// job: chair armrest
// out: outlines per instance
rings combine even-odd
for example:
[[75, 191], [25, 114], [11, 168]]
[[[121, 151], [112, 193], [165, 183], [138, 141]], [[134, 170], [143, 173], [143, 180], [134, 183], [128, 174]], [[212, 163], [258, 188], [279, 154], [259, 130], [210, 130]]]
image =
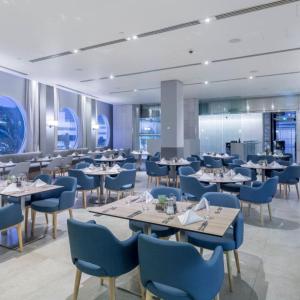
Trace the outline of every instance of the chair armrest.
[[59, 209], [62, 210], [67, 209], [73, 207], [75, 199], [75, 191], [66, 191], [62, 192], [60, 197], [59, 200]]

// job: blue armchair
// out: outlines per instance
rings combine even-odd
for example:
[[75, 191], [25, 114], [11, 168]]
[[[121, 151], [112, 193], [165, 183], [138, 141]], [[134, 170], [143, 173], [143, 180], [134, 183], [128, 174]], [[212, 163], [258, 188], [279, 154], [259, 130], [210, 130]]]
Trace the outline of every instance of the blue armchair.
[[201, 159], [199, 155], [193, 154], [192, 153], [191, 157], [195, 157], [197, 161], [201, 161]]
[[191, 157], [187, 157], [186, 160], [190, 162], [197, 161], [197, 158], [193, 156], [189, 156]]
[[271, 207], [271, 202], [277, 191], [278, 177], [273, 177], [264, 182], [259, 186], [258, 187], [244, 186], [241, 187], [239, 197], [242, 202], [246, 202], [248, 203], [249, 211], [250, 213], [251, 204], [259, 205], [260, 207], [260, 218], [262, 226], [264, 224], [263, 209], [263, 205], [266, 204], [268, 205], [269, 214], [270, 220], [272, 220]]
[[122, 167], [123, 169], [130, 170], [135, 170], [136, 168], [136, 164], [134, 163], [127, 162], [123, 164]]
[[138, 244], [138, 233], [125, 241], [118, 240], [106, 227], [99, 225], [94, 221], [90, 221], [86, 223], [80, 222], [70, 218], [67, 222], [71, 255], [73, 263], [77, 269], [74, 290], [73, 299], [77, 300], [82, 272], [92, 276], [109, 279], [109, 299], [115, 300], [115, 279], [119, 276], [129, 272], [138, 266], [138, 254], [137, 250]]
[[224, 278], [224, 271], [223, 252], [221, 247], [216, 247], [213, 254], [209, 260], [204, 260], [195, 248], [187, 243], [180, 243], [172, 241], [165, 241], [157, 239], [153, 237], [141, 234], [138, 241], [138, 248], [141, 278], [142, 284], [146, 290], [146, 299], [151, 299], [153, 294], [160, 299], [169, 300], [188, 300], [192, 299], [197, 300], [211, 300], [215, 297], [218, 298], [218, 294], [221, 288]]
[[99, 176], [89, 176], [83, 173], [83, 171], [79, 169], [72, 169], [68, 171], [68, 175], [77, 179], [77, 190], [82, 192], [83, 207], [86, 208], [87, 206], [87, 192], [90, 191], [96, 190], [99, 199], [100, 195], [100, 181]]
[[24, 218], [22, 214], [21, 206], [18, 204], [14, 204], [12, 203], [0, 208], [0, 232], [1, 232], [13, 227], [16, 227], [18, 235], [19, 245], [19, 251], [22, 252], [23, 250], [22, 226], [22, 222]]
[[[179, 202], [181, 198], [181, 192], [179, 189], [170, 187], [156, 187], [151, 190], [151, 193], [154, 198], [158, 198], [159, 195], [164, 195], [168, 197], [173, 194], [176, 198]], [[157, 237], [161, 238], [170, 236], [175, 234], [179, 231], [165, 226], [155, 225], [151, 225], [151, 232], [156, 234]], [[129, 227], [133, 232], [137, 232], [140, 231], [146, 233], [145, 227], [145, 223], [138, 221], [134, 221], [130, 220], [129, 223]]]
[[91, 165], [89, 164], [91, 163], [87, 162], [81, 161], [83, 162], [80, 162], [75, 165], [75, 169], [84, 169], [89, 167]]
[[205, 156], [203, 157], [204, 161], [204, 165], [206, 168], [213, 169], [222, 168], [223, 166], [222, 160], [220, 159], [215, 158], [210, 156]]
[[284, 185], [285, 197], [286, 199], [288, 195], [288, 187], [291, 187], [289, 186], [294, 185], [296, 188], [298, 199], [299, 201], [299, 189], [298, 187], [300, 175], [300, 166], [289, 166], [283, 171], [274, 171], [272, 172], [272, 176], [278, 176], [278, 182], [280, 185], [280, 192], [281, 190], [281, 185]]
[[[223, 237], [216, 236], [199, 233], [187, 233], [187, 237], [189, 242], [198, 247], [207, 249], [211, 250], [215, 250], [219, 246], [221, 246], [226, 255], [227, 264], [228, 272], [228, 277], [230, 290], [232, 291], [232, 287], [231, 260], [230, 256], [232, 251], [234, 252], [235, 260], [238, 273], [240, 273], [240, 266], [238, 253], [238, 249], [243, 242], [244, 232], [244, 221], [242, 212], [240, 212], [230, 228], [226, 232]], [[239, 200], [236, 196], [228, 194], [222, 193], [214, 193], [207, 193], [203, 195], [210, 203], [210, 205], [216, 206], [223, 207], [235, 208], [240, 209], [240, 204]]]
[[183, 175], [181, 176], [180, 177], [180, 186], [181, 190], [185, 197], [189, 200], [199, 201], [205, 193], [210, 192], [217, 192], [217, 186], [216, 184], [206, 185], [202, 184], [197, 178], [189, 176], [185, 176]]
[[233, 158], [232, 163], [240, 166], [246, 163], [244, 160], [238, 159], [234, 159]]
[[105, 182], [106, 196], [105, 203], [107, 203], [108, 195], [111, 191], [117, 192], [117, 200], [121, 199], [120, 198], [120, 195], [127, 191], [128, 191], [133, 193], [135, 185], [136, 175], [136, 171], [137, 170], [133, 169], [132, 170], [128, 170], [122, 171], [115, 177], [108, 176], [105, 178]]
[[56, 238], [57, 224], [57, 214], [65, 210], [69, 210], [70, 218], [73, 218], [72, 212], [72, 208], [74, 204], [77, 184], [77, 179], [72, 177], [60, 177], [55, 180], [54, 184], [62, 187], [60, 188], [49, 192], [48, 197], [50, 198], [33, 201], [31, 205], [32, 213], [32, 234], [34, 233], [34, 229], [35, 223], [36, 212], [40, 212], [50, 214], [52, 214], [53, 220], [53, 226], [52, 235], [54, 239]]
[[190, 175], [195, 174], [195, 172], [193, 168], [189, 166], [182, 166], [178, 168], [178, 172], [179, 176], [183, 176], [182, 175], [186, 176]]
[[87, 157], [83, 158], [84, 159], [80, 162], [84, 162], [88, 164], [95, 164], [94, 159], [90, 157]]
[[200, 170], [201, 166], [201, 161], [193, 161], [190, 163], [190, 167], [192, 167], [194, 171], [194, 172], [198, 172]]
[[[241, 183], [228, 183], [224, 184], [221, 184], [221, 189], [224, 191], [231, 192], [229, 193], [234, 193], [238, 194], [242, 185]], [[247, 177], [251, 178], [250, 181], [244, 183], [247, 185], [250, 185], [252, 180], [252, 174], [251, 169], [242, 167], [237, 167], [233, 169], [236, 174], [240, 174]]]
[[[146, 166], [146, 174], [148, 175], [147, 188], [149, 185], [151, 181], [152, 183], [152, 178], [156, 179], [155, 180], [156, 185], [159, 185], [161, 181], [162, 178], [168, 178], [169, 174], [169, 170], [167, 166], [159, 166], [156, 162], [152, 161], [147, 161], [145, 162]], [[168, 183], [169, 185], [169, 180]]]

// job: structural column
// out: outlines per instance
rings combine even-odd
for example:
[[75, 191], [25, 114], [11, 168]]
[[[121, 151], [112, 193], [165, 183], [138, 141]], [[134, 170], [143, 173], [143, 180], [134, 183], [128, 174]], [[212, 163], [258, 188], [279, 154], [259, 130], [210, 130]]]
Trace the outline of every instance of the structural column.
[[173, 157], [183, 157], [184, 151], [184, 111], [183, 88], [183, 83], [177, 80], [170, 80], [161, 82], [161, 156], [165, 158], [169, 159]]

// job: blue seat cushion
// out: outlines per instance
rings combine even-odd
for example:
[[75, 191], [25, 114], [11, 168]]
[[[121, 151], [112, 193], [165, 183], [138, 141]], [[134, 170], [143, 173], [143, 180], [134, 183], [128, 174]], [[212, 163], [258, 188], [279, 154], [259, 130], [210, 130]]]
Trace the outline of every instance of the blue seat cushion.
[[166, 285], [156, 282], [151, 281], [147, 284], [146, 288], [152, 293], [160, 298], [167, 300], [191, 300], [192, 298], [185, 292], [179, 289]]
[[236, 249], [236, 244], [234, 240], [233, 232], [233, 228], [229, 228], [226, 232], [223, 237], [215, 236], [206, 234], [198, 233], [191, 232], [187, 233], [187, 236], [188, 242], [196, 246], [211, 250], [213, 250], [218, 246], [222, 246], [223, 250], [226, 251], [230, 251]]
[[228, 192], [238, 193], [240, 192], [241, 184], [231, 183], [226, 183], [228, 184], [223, 184], [221, 185], [221, 189]]
[[121, 190], [125, 190], [133, 188], [133, 185], [131, 184], [126, 184], [128, 185], [123, 185], [121, 188]]
[[[156, 225], [151, 225], [151, 232], [156, 234], [158, 238], [163, 237], [168, 237], [177, 233], [179, 231], [176, 229], [164, 226]], [[144, 229], [145, 223], [140, 221], [134, 221], [130, 220], [129, 223], [129, 227], [132, 231], [136, 232], [139, 231], [144, 231]]]
[[49, 198], [44, 200], [36, 201], [32, 202], [31, 206], [32, 208], [33, 209], [40, 212], [47, 212], [49, 213], [54, 212], [59, 210], [59, 199], [57, 198]]
[[110, 274], [106, 274], [105, 270], [99, 266], [82, 260], [77, 260], [75, 263], [76, 267], [81, 271], [89, 275], [99, 277], [103, 276], [107, 276]]
[[297, 179], [282, 180], [279, 179], [279, 183], [286, 184], [292, 184], [290, 185], [296, 184], [300, 181]]

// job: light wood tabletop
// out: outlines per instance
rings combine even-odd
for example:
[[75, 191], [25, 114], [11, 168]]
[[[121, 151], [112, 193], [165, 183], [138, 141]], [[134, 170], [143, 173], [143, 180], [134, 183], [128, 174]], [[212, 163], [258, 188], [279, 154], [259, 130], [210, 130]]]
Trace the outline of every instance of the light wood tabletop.
[[101, 168], [95, 167], [97, 168], [89, 168], [83, 169], [81, 170], [85, 173], [84, 174], [92, 176], [101, 176], [114, 175], [118, 175], [120, 172], [126, 170], [121, 168], [119, 170], [108, 168], [105, 170], [104, 170]]
[[[182, 225], [177, 217], [182, 214], [183, 214], [185, 209], [197, 204], [197, 202], [188, 202], [190, 201], [177, 202], [178, 213], [172, 216], [168, 215], [164, 212], [155, 211], [155, 204], [142, 202], [136, 202], [140, 200], [139, 196], [129, 196], [122, 199], [100, 207], [93, 207], [89, 209], [89, 212], [97, 214], [120, 218], [130, 220], [141, 221], [150, 224], [155, 224], [175, 228], [184, 231], [196, 232], [219, 236], [223, 236], [238, 214], [240, 210], [239, 209], [211, 206], [210, 207], [209, 217], [207, 225], [204, 229], [201, 229], [201, 225], [205, 222], [202, 221], [188, 225]], [[208, 213], [204, 209], [196, 212], [200, 216], [207, 217]]]

